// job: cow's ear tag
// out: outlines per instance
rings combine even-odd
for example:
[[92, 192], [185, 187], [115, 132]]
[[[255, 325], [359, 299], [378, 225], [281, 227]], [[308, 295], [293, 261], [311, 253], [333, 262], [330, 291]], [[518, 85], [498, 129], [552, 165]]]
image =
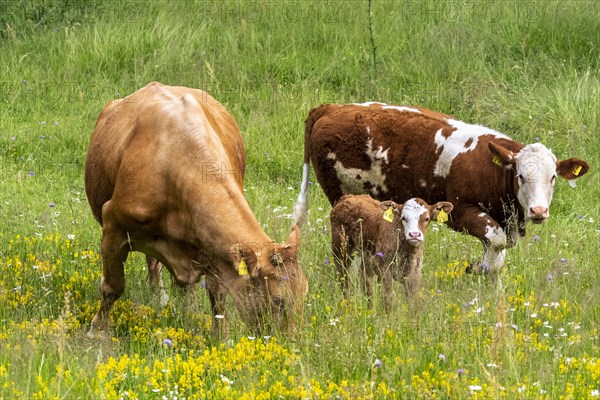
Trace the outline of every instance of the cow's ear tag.
[[383, 217], [383, 219], [391, 223], [394, 219], [394, 216], [392, 207], [390, 207], [384, 212]]
[[248, 275], [248, 269], [246, 264], [244, 258], [242, 258], [239, 265], [238, 272], [240, 276], [244, 275]]
[[501, 167], [503, 167], [503, 164], [499, 156], [498, 155], [494, 155], [492, 159], [493, 163]]
[[573, 167], [572, 172], [575, 176], [578, 176], [581, 171], [582, 167], [581, 165], [575, 165], [577, 166]]
[[448, 220], [448, 216], [443, 209], [441, 210], [440, 210], [437, 216], [437, 219], [436, 219], [438, 223], [443, 223], [447, 221]]

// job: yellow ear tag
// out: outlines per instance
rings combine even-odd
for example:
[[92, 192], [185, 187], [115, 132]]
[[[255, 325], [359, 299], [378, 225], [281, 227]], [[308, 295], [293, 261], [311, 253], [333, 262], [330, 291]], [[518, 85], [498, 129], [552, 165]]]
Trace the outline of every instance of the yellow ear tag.
[[503, 164], [499, 156], [498, 155], [494, 155], [494, 157], [492, 159], [493, 162], [499, 166], [503, 167]]
[[443, 209], [439, 211], [437, 218], [437, 222], [442, 223], [446, 222], [448, 220], [448, 216]]
[[243, 275], [248, 275], [248, 271], [247, 266], [243, 257], [240, 262], [238, 272], [240, 276]]
[[579, 165], [575, 166], [572, 170], [572, 173], [576, 176], [578, 176], [581, 171], [582, 167], [581, 165]]
[[388, 210], [385, 211], [383, 215], [383, 219], [391, 223], [392, 221], [393, 223], [394, 216], [392, 207], [389, 207]]

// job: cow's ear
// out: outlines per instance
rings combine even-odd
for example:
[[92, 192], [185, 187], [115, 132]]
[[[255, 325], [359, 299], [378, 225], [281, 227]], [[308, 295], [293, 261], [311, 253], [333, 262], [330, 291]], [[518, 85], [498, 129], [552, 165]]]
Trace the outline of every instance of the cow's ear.
[[240, 276], [247, 275], [253, 276], [257, 276], [257, 257], [255, 252], [249, 247], [243, 244], [239, 243], [231, 246], [231, 251], [234, 267], [237, 271]]
[[386, 211], [391, 207], [395, 212], [399, 207], [399, 205], [393, 201], [392, 200], [388, 200], [380, 203], [380, 206], [381, 210]]
[[270, 259], [271, 265], [278, 267], [282, 267], [285, 261], [296, 259], [298, 250], [300, 245], [300, 230], [298, 226], [294, 225], [291, 231], [289, 236], [284, 244], [280, 245], [275, 245], [275, 252], [271, 255]]
[[557, 171], [560, 176], [568, 180], [573, 180], [580, 177], [588, 172], [589, 168], [589, 164], [583, 160], [576, 158], [569, 158], [569, 159], [557, 161]]
[[[438, 202], [431, 206], [430, 209], [430, 218], [439, 222], [444, 222], [447, 220], [447, 214], [450, 214], [454, 207], [452, 203], [443, 201], [442, 202]], [[438, 215], [439, 216], [441, 211], [443, 211], [445, 215], [441, 220], [441, 221], [438, 220]]]
[[516, 155], [511, 151], [504, 147], [492, 142], [489, 142], [488, 147], [493, 156], [491, 161], [496, 164], [502, 167], [512, 167], [515, 163], [514, 156]]

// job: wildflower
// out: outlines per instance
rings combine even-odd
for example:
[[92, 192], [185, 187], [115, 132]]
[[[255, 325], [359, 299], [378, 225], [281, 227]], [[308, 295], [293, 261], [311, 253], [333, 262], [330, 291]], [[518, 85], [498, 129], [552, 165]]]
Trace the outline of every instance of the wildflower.
[[536, 234], [536, 235], [533, 236], [532, 239], [533, 242], [539, 242], [540, 240], [540, 236]]
[[54, 208], [55, 207], [55, 203], [51, 203], [50, 202], [49, 207]]
[[59, 122], [58, 121], [54, 121], [54, 125], [57, 126], [59, 125]]
[[73, 234], [68, 234], [67, 237], [67, 239], [72, 240], [76, 239], [75, 238], [75, 235]]
[[457, 370], [457, 376], [461, 376], [466, 375], [466, 370], [463, 368], [461, 368]]
[[170, 348], [173, 346], [173, 341], [169, 339], [165, 338], [164, 340], [163, 338], [162, 344]]
[[229, 386], [229, 385], [233, 384], [233, 381], [228, 378], [225, 376], [221, 374], [220, 377], [221, 381]]
[[281, 276], [281, 280], [284, 281], [285, 281], [289, 280], [289, 276]]
[[580, 219], [583, 219], [585, 217], [582, 215], [578, 215], [579, 220]]
[[592, 390], [590, 394], [592, 398], [593, 397], [600, 397], [600, 390], [596, 389]]
[[47, 122], [43, 121], [39, 124], [44, 125], [46, 125], [46, 123]]
[[478, 385], [469, 385], [469, 390], [473, 392], [474, 391], [478, 391], [482, 389], [482, 387]]
[[376, 358], [372, 366], [374, 368], [381, 368], [383, 364], [381, 359], [377, 358]]
[[224, 315], [220, 314], [218, 314], [214, 316], [216, 317], [214, 318], [219, 319], [224, 319]]
[[514, 324], [510, 324], [511, 327], [516, 331], [520, 330], [519, 329], [518, 325]]
[[27, 175], [31, 177], [35, 176], [35, 172], [33, 171], [27, 171]]
[[548, 282], [552, 282], [554, 279], [553, 275], [550, 273], [548, 273], [545, 278]]
[[325, 259], [324, 262], [325, 265], [328, 266], [330, 262], [329, 259]]
[[378, 252], [377, 251], [376, 256], [381, 257], [383, 257], [384, 256], [382, 252]]
[[40, 138], [40, 139], [44, 140], [42, 139], [46, 139], [46, 136], [45, 135], [41, 135]]
[[446, 362], [446, 356], [443, 354], [438, 354], [438, 358], [443, 362]]
[[206, 287], [206, 281], [204, 280], [200, 282], [200, 287], [203, 289], [207, 288]]
[[13, 135], [11, 138], [11, 141], [15, 141], [16, 139], [15, 135], [14, 137]]
[[560, 260], [562, 263], [567, 263], [567, 259], [563, 258]]
[[331, 318], [329, 324], [332, 326], [336, 326], [339, 322], [339, 318]]

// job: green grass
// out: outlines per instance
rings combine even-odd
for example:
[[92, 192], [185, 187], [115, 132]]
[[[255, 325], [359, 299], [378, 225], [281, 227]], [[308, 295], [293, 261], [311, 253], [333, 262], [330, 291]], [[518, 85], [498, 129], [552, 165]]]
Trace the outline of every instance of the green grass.
[[[593, 398], [600, 388], [599, 207], [600, 121], [600, 7], [595, 1], [463, 2], [372, 1], [372, 24], [376, 53], [375, 65], [370, 41], [367, 1], [198, 2], [194, 1], [110, 2], [39, 1], [0, 2], [0, 201], [2, 224], [0, 235], [0, 399], [109, 398], [336, 398]], [[83, 189], [83, 167], [89, 139], [99, 112], [106, 102], [131, 93], [151, 81], [202, 88], [226, 105], [242, 129], [248, 153], [246, 196], [267, 233], [278, 242], [286, 238], [301, 176], [304, 120], [310, 109], [326, 102], [380, 101], [424, 106], [500, 130], [523, 142], [543, 141], [560, 159], [575, 156], [588, 160], [591, 169], [574, 190], [563, 181], [558, 182], [548, 224], [528, 227], [528, 237], [508, 252], [502, 289], [480, 277], [463, 275], [463, 262], [475, 259], [482, 252], [478, 241], [440, 226], [428, 234], [421, 294], [423, 311], [413, 317], [400, 294], [397, 308], [386, 317], [379, 302], [371, 312], [353, 281], [355, 295], [345, 306], [336, 282], [329, 246], [329, 206], [318, 184], [310, 187], [310, 218], [303, 230], [300, 258], [310, 282], [301, 338], [247, 339], [249, 332], [233, 314], [231, 343], [212, 343], [208, 303], [200, 288], [197, 304], [191, 305], [168, 284], [172, 302], [162, 310], [146, 287], [143, 256], [130, 257], [127, 266], [128, 287], [115, 307], [113, 339], [91, 341], [84, 334], [98, 303], [100, 228], [92, 218]]]

